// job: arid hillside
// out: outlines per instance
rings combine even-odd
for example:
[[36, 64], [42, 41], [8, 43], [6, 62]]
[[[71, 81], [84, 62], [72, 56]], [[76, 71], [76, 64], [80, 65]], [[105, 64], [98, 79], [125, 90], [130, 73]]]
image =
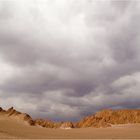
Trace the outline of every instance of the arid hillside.
[[0, 115], [0, 139], [140, 139], [140, 124], [131, 124], [115, 125], [111, 126], [113, 127], [101, 128], [92, 128], [94, 127], [86, 128], [81, 128], [67, 129], [45, 128], [38, 126], [29, 125], [23, 121], [18, 120], [10, 117], [8, 116]]
[[0, 106], [0, 115], [6, 116], [13, 119], [20, 121], [22, 121], [30, 125], [34, 125], [34, 121], [32, 119], [28, 114], [19, 112], [20, 111], [17, 111], [12, 107], [7, 110], [3, 110]]
[[130, 110], [126, 109], [124, 110], [103, 110], [99, 112], [98, 112], [94, 115], [89, 116], [79, 121], [76, 125], [77, 128], [86, 127], [109, 127], [113, 125], [122, 124], [127, 124], [140, 123], [140, 110]]
[[38, 126], [48, 128], [58, 128], [65, 129], [78, 128], [93, 127], [97, 128], [106, 127], [111, 127], [112, 125], [123, 124], [131, 124], [140, 123], [140, 110], [127, 110], [129, 109], [121, 110], [103, 110], [99, 112], [98, 112], [94, 115], [88, 116], [75, 123], [71, 122], [55, 122], [50, 120], [46, 120], [40, 119], [33, 120], [28, 114], [17, 111], [12, 107], [7, 110], [2, 110], [4, 109], [0, 108], [0, 115], [6, 116], [13, 119], [23, 122], [29, 125]]
[[17, 111], [12, 107], [7, 110], [3, 110], [0, 106], [0, 115], [8, 117], [12, 119], [14, 119], [25, 123], [29, 125], [38, 126], [39, 126], [47, 128], [56, 128], [67, 129], [74, 128], [73, 123], [71, 122], [56, 122], [49, 120], [38, 119], [34, 120], [29, 115], [25, 113], [20, 113], [22, 112]]
[[[1, 107], [0, 110], [0, 139], [18, 139], [16, 138], [25, 139], [78, 139], [130, 139], [140, 139], [140, 110], [106, 110], [99, 112], [94, 115], [87, 117], [83, 119], [77, 123], [67, 122], [54, 122], [50, 120], [46, 120], [40, 119], [33, 120], [28, 114], [16, 111], [13, 107], [9, 109], [4, 111]], [[70, 129], [73, 128], [75, 129]]]

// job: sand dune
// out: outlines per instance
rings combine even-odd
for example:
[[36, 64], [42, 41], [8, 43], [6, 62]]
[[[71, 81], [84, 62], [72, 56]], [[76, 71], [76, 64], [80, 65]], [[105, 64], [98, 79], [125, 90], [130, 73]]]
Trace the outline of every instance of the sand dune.
[[92, 138], [101, 139], [117, 138], [122, 139], [140, 139], [140, 124], [135, 124], [117, 125], [113, 125], [112, 127], [106, 128], [77, 128], [65, 130], [65, 129], [44, 128], [42, 127], [32, 126], [28, 125], [22, 121], [13, 119], [6, 116], [0, 115], [0, 137], [1, 139], [13, 138], [17, 138], [24, 139], [22, 138], [31, 139], [38, 139], [36, 138], [45, 139], [88, 139], [94, 139]]
[[[72, 123], [68, 122], [59, 123], [50, 121], [48, 120], [33, 120], [28, 114], [19, 112], [17, 111], [13, 108], [11, 108], [6, 111], [1, 108], [0, 109], [0, 139], [54, 139], [140, 139], [140, 110], [116, 110], [118, 111], [109, 110], [98, 112], [97, 114], [90, 116], [87, 117], [78, 122], [75, 126]], [[78, 127], [76, 127], [77, 124]], [[46, 128], [49, 127], [51, 128]]]

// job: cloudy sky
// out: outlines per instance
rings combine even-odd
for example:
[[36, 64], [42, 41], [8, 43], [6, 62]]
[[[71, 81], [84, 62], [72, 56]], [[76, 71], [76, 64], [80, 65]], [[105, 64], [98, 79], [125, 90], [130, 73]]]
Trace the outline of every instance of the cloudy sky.
[[50, 118], [54, 120], [75, 120], [95, 112], [102, 109], [109, 108], [117, 109], [120, 108], [140, 108], [140, 0], [130, 0], [0, 0], [0, 105], [6, 109], [13, 106], [18, 110], [29, 113], [33, 117]]

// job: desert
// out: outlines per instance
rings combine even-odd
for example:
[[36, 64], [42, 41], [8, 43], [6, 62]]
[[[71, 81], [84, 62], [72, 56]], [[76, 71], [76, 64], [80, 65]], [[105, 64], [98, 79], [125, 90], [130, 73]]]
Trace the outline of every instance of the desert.
[[0, 139], [27, 139], [78, 139], [117, 139], [122, 140], [135, 139], [140, 140], [140, 0], [0, 0]]
[[[55, 122], [49, 120], [47, 124], [52, 124], [44, 126], [37, 124], [37, 121], [32, 119], [28, 114], [17, 111], [12, 107], [13, 108], [11, 108], [7, 110], [0, 109], [0, 139], [140, 139], [140, 110], [104, 110], [100, 112], [97, 112], [95, 115], [89, 116], [83, 119], [78, 122], [73, 123], [67, 122], [58, 122], [54, 125]], [[102, 117], [101, 122], [99, 121], [99, 117]], [[107, 124], [103, 123], [104, 119]], [[114, 119], [114, 113], [116, 117]], [[44, 121], [43, 118], [42, 121]]]

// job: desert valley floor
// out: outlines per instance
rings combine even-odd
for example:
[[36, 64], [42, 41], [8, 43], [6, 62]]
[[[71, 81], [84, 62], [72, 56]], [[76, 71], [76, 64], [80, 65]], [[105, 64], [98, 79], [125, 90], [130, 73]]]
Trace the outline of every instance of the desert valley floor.
[[11, 138], [18, 139], [25, 139], [23, 138], [30, 139], [95, 139], [93, 138], [98, 139], [140, 139], [140, 124], [132, 124], [118, 125], [107, 128], [77, 128], [65, 130], [66, 129], [59, 129], [43, 128], [35, 126], [30, 126], [20, 121], [4, 116], [0, 116], [0, 139], [8, 139], [6, 138], [13, 139]]

